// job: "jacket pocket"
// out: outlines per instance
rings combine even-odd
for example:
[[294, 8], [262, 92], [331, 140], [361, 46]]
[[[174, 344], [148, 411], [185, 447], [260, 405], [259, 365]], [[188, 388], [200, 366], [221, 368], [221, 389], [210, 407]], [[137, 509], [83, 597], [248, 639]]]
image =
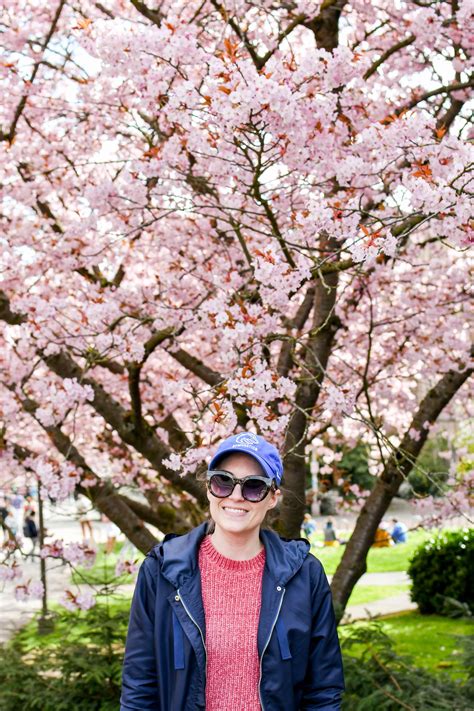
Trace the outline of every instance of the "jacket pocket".
[[173, 641], [174, 663], [174, 670], [185, 669], [184, 644], [184, 633], [181, 625], [173, 609], [172, 617], [173, 621]]
[[285, 627], [284, 622], [280, 615], [276, 624], [276, 631], [282, 660], [288, 660], [292, 658], [292, 656], [289, 645], [287, 632]]

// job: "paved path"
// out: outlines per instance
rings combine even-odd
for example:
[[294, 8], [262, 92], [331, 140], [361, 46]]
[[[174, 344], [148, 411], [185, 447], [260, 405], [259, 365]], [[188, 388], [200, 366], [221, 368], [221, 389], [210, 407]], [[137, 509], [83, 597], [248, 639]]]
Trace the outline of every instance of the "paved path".
[[402, 571], [398, 572], [390, 572], [366, 573], [360, 577], [358, 585], [383, 586], [410, 584], [410, 579], [407, 573]]
[[384, 616], [417, 609], [417, 605], [410, 600], [409, 591], [391, 597], [377, 600], [363, 604], [348, 606], [342, 620], [342, 625], [357, 620], [373, 618]]

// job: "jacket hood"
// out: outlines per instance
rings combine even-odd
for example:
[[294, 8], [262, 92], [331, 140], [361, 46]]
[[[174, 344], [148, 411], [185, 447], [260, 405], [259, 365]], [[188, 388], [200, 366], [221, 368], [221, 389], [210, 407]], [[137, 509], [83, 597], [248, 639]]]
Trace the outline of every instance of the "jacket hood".
[[[159, 561], [163, 575], [175, 588], [180, 588], [187, 579], [194, 576], [198, 567], [198, 554], [200, 543], [207, 533], [208, 524], [204, 523], [184, 535], [170, 534], [166, 536], [162, 543], [158, 544], [147, 555], [155, 558]], [[283, 586], [292, 578], [301, 567], [310, 550], [310, 545], [305, 539], [289, 540], [282, 538], [272, 531], [262, 529], [260, 536], [265, 548], [266, 566], [275, 580]]]

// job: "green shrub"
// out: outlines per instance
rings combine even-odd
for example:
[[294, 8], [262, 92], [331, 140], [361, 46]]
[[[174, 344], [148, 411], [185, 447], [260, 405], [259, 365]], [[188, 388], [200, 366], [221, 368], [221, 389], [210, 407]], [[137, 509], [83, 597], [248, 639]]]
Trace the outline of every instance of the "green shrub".
[[[354, 448], [350, 449], [344, 448], [343, 452], [343, 456], [338, 465], [338, 474], [340, 474], [345, 482], [358, 485], [361, 489], [372, 490], [376, 478], [369, 472], [369, 447], [363, 443], [359, 443]], [[344, 487], [341, 493], [344, 494]]]
[[[354, 626], [342, 641], [346, 688], [342, 706], [343, 711], [398, 711], [402, 709], [415, 711], [471, 711], [473, 686], [470, 678], [465, 684], [453, 680], [444, 673], [435, 675], [414, 666], [410, 658], [396, 653], [393, 648], [393, 641], [382, 631], [377, 623], [360, 626]], [[472, 648], [472, 638], [466, 637], [459, 640], [460, 644], [469, 644]], [[467, 652], [465, 661], [472, 665], [472, 660]]]
[[87, 612], [73, 613], [65, 611], [58, 614], [55, 631], [45, 636], [37, 636], [34, 626], [28, 625], [7, 644], [0, 647], [0, 711], [104, 711], [116, 711], [119, 704], [124, 641], [126, 634], [130, 601], [118, 606], [101, 603]]
[[431, 538], [420, 546], [415, 552], [407, 571], [412, 581], [411, 597], [418, 605], [420, 612], [427, 613], [449, 614], [448, 610], [447, 599], [450, 598], [468, 606], [470, 610], [474, 612], [474, 529], [462, 529], [458, 531], [446, 531]]

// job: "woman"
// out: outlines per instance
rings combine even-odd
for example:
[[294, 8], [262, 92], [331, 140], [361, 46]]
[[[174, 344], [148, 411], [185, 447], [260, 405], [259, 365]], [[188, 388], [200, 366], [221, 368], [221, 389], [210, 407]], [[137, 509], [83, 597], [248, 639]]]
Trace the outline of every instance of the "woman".
[[90, 518], [90, 504], [84, 496], [80, 495], [77, 504], [78, 520], [80, 524], [83, 543], [94, 544], [94, 536], [92, 522]]
[[124, 664], [121, 710], [192, 711], [298, 711], [302, 709], [339, 710], [343, 683], [342, 666], [330, 591], [321, 565], [309, 552], [309, 542], [302, 540], [288, 541], [261, 527], [266, 513], [278, 503], [283, 468], [278, 451], [261, 437], [245, 431], [222, 442], [212, 460], [206, 477], [212, 525], [203, 524], [184, 536], [168, 536], [148, 554], [140, 570], [132, 605]]

